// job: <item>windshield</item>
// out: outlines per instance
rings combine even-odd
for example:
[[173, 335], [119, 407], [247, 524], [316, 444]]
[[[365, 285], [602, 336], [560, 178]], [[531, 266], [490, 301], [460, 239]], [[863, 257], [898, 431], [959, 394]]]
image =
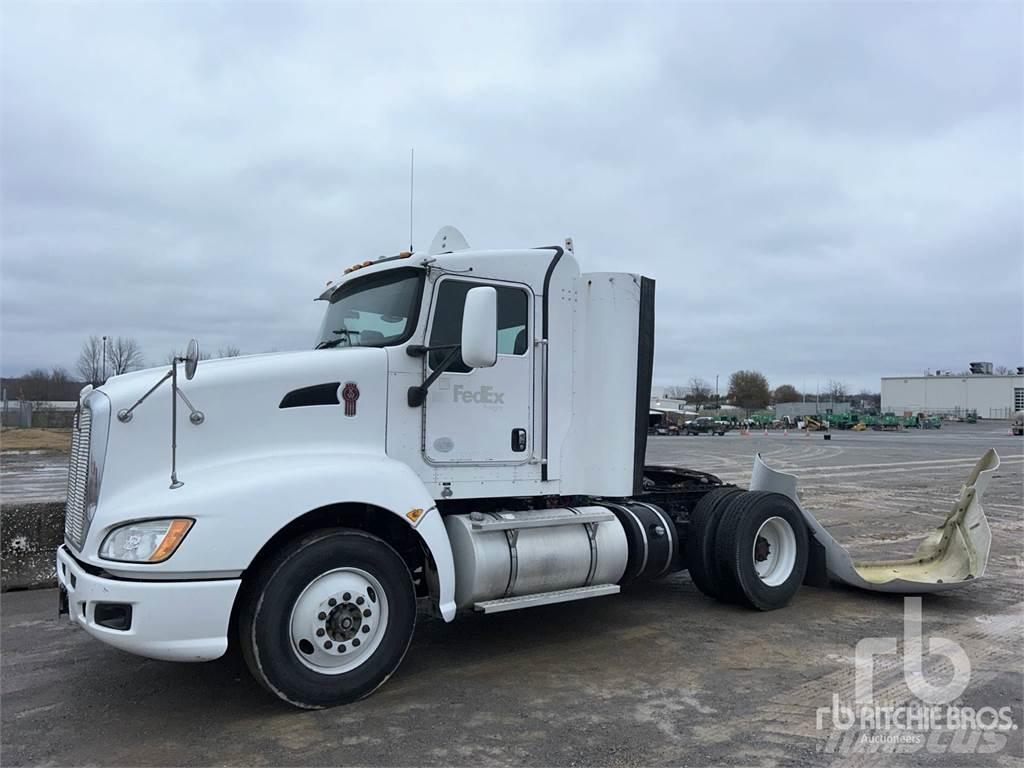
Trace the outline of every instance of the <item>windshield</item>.
[[340, 346], [363, 346], [378, 347], [400, 344], [411, 336], [417, 321], [423, 281], [423, 271], [415, 268], [400, 268], [371, 275], [346, 283], [332, 295], [320, 329], [317, 348]]

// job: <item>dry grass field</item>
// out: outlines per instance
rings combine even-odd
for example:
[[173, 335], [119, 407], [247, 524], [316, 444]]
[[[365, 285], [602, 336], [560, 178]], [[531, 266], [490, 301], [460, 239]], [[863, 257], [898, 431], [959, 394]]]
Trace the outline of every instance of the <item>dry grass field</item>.
[[3, 452], [14, 451], [48, 451], [60, 453], [68, 453], [70, 449], [71, 433], [70, 429], [27, 428], [3, 427], [0, 433], [0, 448]]

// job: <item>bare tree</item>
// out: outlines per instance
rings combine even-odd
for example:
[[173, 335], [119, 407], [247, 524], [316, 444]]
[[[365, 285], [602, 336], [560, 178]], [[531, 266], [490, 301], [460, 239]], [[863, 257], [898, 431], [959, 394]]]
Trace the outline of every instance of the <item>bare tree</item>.
[[875, 410], [880, 410], [881, 398], [880, 393], [871, 392], [869, 389], [863, 389], [858, 393], [857, 398], [860, 402], [862, 407], [866, 407]]
[[[168, 365], [172, 364], [175, 358], [179, 359], [179, 360], [185, 356], [185, 350], [170, 350], [165, 357], [165, 361]], [[201, 349], [199, 356], [200, 361], [212, 359], [216, 356], [212, 353]]]
[[1000, 365], [994, 368], [994, 374], [1003, 376], [1004, 375], [1009, 375], [1014, 373], [1014, 370], [1007, 366]]
[[699, 377], [694, 377], [690, 379], [688, 387], [689, 393], [686, 399], [689, 402], [699, 406], [708, 402], [711, 398], [712, 391], [710, 383]]
[[34, 369], [18, 378], [5, 380], [5, 385], [18, 399], [36, 402], [68, 400], [75, 398], [81, 387], [80, 383], [72, 379], [68, 371], [61, 367], [54, 367], [50, 373], [42, 369]]
[[239, 347], [230, 344], [223, 347], [218, 350], [217, 356], [221, 358], [228, 358], [241, 356], [241, 351]]
[[56, 387], [63, 387], [71, 383], [72, 381], [70, 372], [65, 368], [61, 366], [55, 366], [52, 370], [50, 376], [50, 380]]
[[33, 369], [20, 378], [18, 386], [18, 400], [38, 402], [49, 399], [49, 375], [45, 370], [39, 369]]
[[140, 346], [135, 338], [119, 336], [108, 341], [107, 359], [110, 365], [110, 374], [118, 375], [142, 368], [144, 363], [143, 353]]
[[848, 396], [848, 391], [845, 383], [835, 380], [828, 380], [824, 394], [828, 396], [829, 400], [832, 402], [844, 401]]
[[103, 343], [98, 336], [92, 335], [84, 343], [75, 367], [76, 371], [84, 382], [97, 386], [102, 383], [103, 349]]
[[685, 400], [687, 395], [686, 389], [681, 386], [673, 385], [665, 388], [665, 397], [669, 399], [674, 399]]

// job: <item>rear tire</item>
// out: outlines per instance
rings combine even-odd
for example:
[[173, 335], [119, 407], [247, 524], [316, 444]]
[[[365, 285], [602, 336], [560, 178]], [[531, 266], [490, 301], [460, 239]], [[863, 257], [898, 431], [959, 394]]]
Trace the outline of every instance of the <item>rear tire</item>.
[[721, 516], [733, 497], [742, 492], [737, 487], [716, 489], [705, 495], [695, 507], [689, 518], [690, 523], [685, 546], [686, 564], [693, 582], [703, 594], [716, 599], [720, 596], [717, 574], [715, 568], [715, 554], [716, 536]]
[[804, 579], [807, 567], [809, 545], [807, 528], [800, 511], [791, 499], [781, 494], [764, 492], [746, 492], [729, 499], [727, 508], [720, 516], [715, 545], [715, 569], [721, 598], [765, 611], [783, 607], [791, 601]]
[[353, 529], [329, 529], [316, 531], [287, 545], [261, 567], [243, 596], [239, 616], [239, 643], [250, 672], [264, 687], [296, 708], [317, 709], [351, 702], [370, 694], [392, 674], [402, 660], [412, 638], [416, 614], [415, 592], [409, 569], [394, 549], [376, 536]]

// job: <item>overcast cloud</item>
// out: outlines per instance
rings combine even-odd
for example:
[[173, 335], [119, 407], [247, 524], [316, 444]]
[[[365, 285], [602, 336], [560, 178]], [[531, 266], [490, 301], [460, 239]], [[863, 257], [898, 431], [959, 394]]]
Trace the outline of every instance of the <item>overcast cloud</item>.
[[247, 352], [310, 347], [322, 309], [311, 298], [349, 263], [408, 247], [408, 151], [417, 148], [415, 245], [425, 248], [439, 225], [456, 224], [475, 247], [551, 245], [571, 235], [585, 270], [636, 270], [658, 280], [655, 383], [671, 384], [750, 367], [809, 391], [829, 377], [877, 390], [879, 375], [964, 367], [971, 359], [1024, 366], [1024, 148], [1021, 4], [697, 5], [378, 5], [234, 3], [6, 3], [2, 7], [2, 373], [73, 363], [87, 334], [136, 335], [154, 365], [194, 334], [208, 350], [232, 343]]

